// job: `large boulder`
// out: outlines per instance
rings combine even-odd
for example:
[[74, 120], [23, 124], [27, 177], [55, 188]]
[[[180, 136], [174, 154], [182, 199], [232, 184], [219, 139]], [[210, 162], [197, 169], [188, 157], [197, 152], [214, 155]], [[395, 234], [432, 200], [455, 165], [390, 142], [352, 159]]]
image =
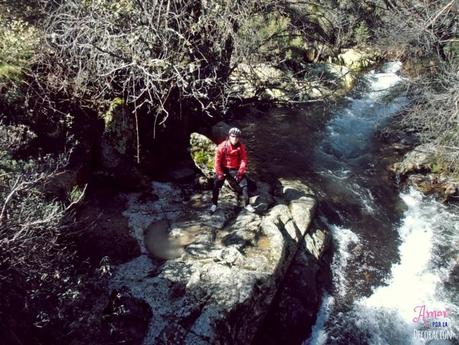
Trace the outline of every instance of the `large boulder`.
[[202, 172], [204, 176], [210, 179], [215, 178], [214, 165], [214, 159], [216, 148], [217, 147], [215, 143], [204, 135], [197, 133], [192, 133], [190, 137], [190, 153], [193, 160], [197, 168]]
[[[284, 189], [280, 203], [268, 209], [264, 215], [250, 213], [236, 206], [234, 195], [223, 189], [218, 210], [212, 216], [207, 212], [211, 197], [211, 192], [194, 192], [184, 199], [182, 190], [173, 184], [153, 183], [152, 192], [158, 197], [146, 199], [139, 194], [129, 194], [128, 209], [123, 213], [129, 220], [129, 226], [141, 249], [141, 255], [127, 263], [118, 266], [109, 286], [116, 291], [126, 287], [133, 297], [145, 300], [152, 310], [152, 319], [144, 344], [250, 344], [267, 313], [284, 275], [307, 234], [316, 202], [309, 189], [298, 181], [283, 180]], [[272, 204], [272, 198], [266, 201], [268, 205]]]
[[329, 255], [325, 257], [324, 253], [330, 253], [330, 235], [320, 229], [316, 229], [306, 236], [317, 238], [323, 238], [323, 242], [318, 243], [312, 247], [302, 243], [291, 265], [273, 302], [268, 315], [253, 344], [258, 345], [295, 344], [301, 344], [307, 337], [315, 321], [325, 286], [328, 279], [329, 264], [330, 260]]
[[459, 180], [455, 177], [450, 175], [447, 170], [442, 168], [438, 158], [438, 148], [433, 144], [424, 144], [418, 146], [404, 156], [403, 160], [392, 165], [390, 169], [395, 175], [407, 180], [409, 184], [413, 186], [418, 190], [425, 194], [437, 194], [443, 202], [459, 196]]
[[398, 162], [393, 165], [392, 170], [394, 172], [402, 177], [404, 177], [409, 174], [421, 172], [426, 172], [431, 171], [432, 163], [435, 159], [436, 153], [436, 149], [434, 145], [430, 144], [424, 144], [418, 146], [414, 149], [406, 154], [401, 162]]
[[342, 53], [338, 56], [338, 60], [341, 64], [354, 71], [360, 71], [370, 66], [375, 64], [379, 58], [377, 53], [373, 51], [369, 51], [359, 50], [351, 48], [352, 49], [347, 49]]
[[122, 99], [115, 98], [110, 106], [108, 111], [101, 115], [104, 122], [104, 129], [99, 142], [97, 153], [98, 165], [94, 174], [100, 181], [110, 181], [110, 183], [124, 190], [138, 190], [146, 187], [147, 180], [138, 167], [135, 158], [137, 154], [136, 150], [135, 125], [134, 120], [130, 113], [125, 107]]
[[434, 194], [438, 195], [442, 201], [446, 201], [450, 199], [458, 196], [459, 186], [459, 181], [455, 181], [447, 177], [435, 174], [429, 174], [425, 175], [419, 174], [413, 174], [408, 177], [408, 182], [418, 190], [427, 195]]
[[112, 103], [108, 111], [101, 115], [104, 122], [104, 131], [101, 138], [100, 161], [102, 167], [109, 170], [117, 167], [129, 156], [133, 157], [135, 152], [135, 139], [133, 135], [135, 126], [132, 116], [126, 110], [122, 99], [115, 98]]

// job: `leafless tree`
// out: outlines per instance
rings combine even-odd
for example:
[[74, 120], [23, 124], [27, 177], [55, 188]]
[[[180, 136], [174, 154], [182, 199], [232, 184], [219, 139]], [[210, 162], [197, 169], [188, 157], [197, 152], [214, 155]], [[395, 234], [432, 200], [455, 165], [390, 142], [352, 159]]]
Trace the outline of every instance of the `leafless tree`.
[[90, 1], [70, 0], [61, 2], [49, 14], [44, 25], [45, 34], [35, 66], [28, 99], [35, 104], [34, 108], [46, 112], [43, 117], [62, 116], [57, 99], [66, 99], [103, 112], [107, 110], [114, 98], [121, 98], [132, 112], [137, 133], [137, 159], [139, 159], [139, 111], [152, 115], [153, 136], [158, 125], [164, 125], [171, 112], [180, 113], [184, 107], [195, 109], [211, 116], [217, 111], [226, 109], [228, 104], [227, 79], [232, 67], [231, 58], [239, 37], [236, 31], [245, 22], [250, 22], [252, 15], [262, 10], [272, 1], [259, 1], [249, 0], [227, 1], [162, 0], [158, 1], [140, 0], [113, 0]]
[[458, 26], [457, 3], [450, 0], [434, 1], [411, 0], [397, 3], [391, 1], [386, 15], [382, 17], [384, 23], [379, 29], [379, 44], [404, 60], [409, 64], [416, 67], [416, 72], [412, 73], [408, 86], [408, 93], [411, 99], [411, 104], [402, 121], [404, 126], [416, 130], [422, 140], [428, 142], [435, 142], [439, 150], [439, 158], [446, 167], [459, 172], [459, 73]]
[[134, 105], [134, 111], [148, 105], [155, 113], [155, 122], [160, 123], [166, 121], [169, 111], [168, 102], [192, 99], [200, 104], [203, 111], [209, 111], [224, 103], [222, 84], [227, 76], [233, 43], [239, 22], [248, 19], [251, 12], [255, 10], [255, 3], [250, 1], [206, 1], [172, 0], [165, 1], [122, 0], [118, 1], [66, 1], [48, 17], [46, 43], [48, 48], [45, 52], [55, 57], [54, 74], [50, 70], [49, 81], [59, 91], [69, 93], [84, 101], [109, 101], [115, 96], [124, 96], [128, 104]]

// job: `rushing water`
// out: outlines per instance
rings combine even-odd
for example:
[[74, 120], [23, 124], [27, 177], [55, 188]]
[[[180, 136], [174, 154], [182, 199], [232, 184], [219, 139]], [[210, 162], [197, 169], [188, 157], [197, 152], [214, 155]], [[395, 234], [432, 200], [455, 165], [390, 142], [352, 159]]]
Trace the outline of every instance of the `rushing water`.
[[[333, 296], [325, 295], [312, 336], [304, 343], [313, 345], [320, 344], [423, 344], [430, 338], [438, 338], [426, 343], [433, 344], [458, 344], [458, 320], [459, 307], [457, 277], [454, 271], [459, 263], [459, 209], [453, 206], [447, 207], [430, 198], [426, 198], [412, 189], [399, 195], [406, 204], [407, 208], [398, 227], [398, 231], [401, 241], [399, 248], [399, 261], [393, 264], [386, 284], [376, 287], [368, 297], [360, 296], [350, 304], [339, 304], [339, 299], [347, 290], [352, 288], [353, 281], [345, 274], [349, 255], [348, 250], [350, 243], [359, 242], [359, 238], [349, 230], [333, 226], [333, 237], [337, 244], [337, 251], [334, 258], [333, 269], [336, 290]], [[435, 318], [427, 312], [436, 312]], [[431, 331], [431, 333], [421, 333], [421, 331]]]
[[354, 92], [331, 112], [276, 109], [260, 121], [254, 113], [247, 126], [247, 117], [241, 124], [251, 140], [248, 144], [252, 154], [253, 171], [262, 178], [292, 177], [302, 179], [314, 188], [320, 201], [319, 214], [321, 219], [331, 230], [335, 249], [332, 267], [332, 288], [325, 295], [310, 338], [305, 341], [305, 345], [330, 344], [425, 344], [425, 338], [449, 338], [429, 340], [427, 344], [457, 344], [459, 337], [458, 297], [459, 243], [459, 209], [454, 206], [445, 206], [412, 190], [400, 192], [387, 173], [388, 161], [382, 144], [376, 139], [375, 132], [386, 125], [391, 116], [408, 103], [397, 87], [404, 80], [399, 76], [400, 63], [394, 62], [368, 73], [362, 77]]

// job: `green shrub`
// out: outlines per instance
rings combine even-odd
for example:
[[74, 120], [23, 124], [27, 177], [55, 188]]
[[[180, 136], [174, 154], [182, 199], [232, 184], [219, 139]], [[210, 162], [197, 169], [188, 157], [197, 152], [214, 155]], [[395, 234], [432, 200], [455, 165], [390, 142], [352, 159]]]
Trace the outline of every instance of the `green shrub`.
[[200, 165], [205, 166], [211, 170], [212, 170], [214, 166], [214, 162], [213, 157], [209, 155], [203, 150], [197, 150], [193, 152], [193, 157], [196, 163]]
[[354, 33], [353, 34], [355, 43], [359, 45], [363, 45], [367, 42], [370, 37], [370, 33], [367, 25], [365, 21], [361, 21], [358, 26], [354, 29]]
[[7, 18], [0, 14], [0, 83], [2, 80], [9, 79], [18, 80], [24, 68], [26, 68], [33, 54], [35, 48], [38, 42], [38, 33], [37, 29], [24, 21], [20, 19]]

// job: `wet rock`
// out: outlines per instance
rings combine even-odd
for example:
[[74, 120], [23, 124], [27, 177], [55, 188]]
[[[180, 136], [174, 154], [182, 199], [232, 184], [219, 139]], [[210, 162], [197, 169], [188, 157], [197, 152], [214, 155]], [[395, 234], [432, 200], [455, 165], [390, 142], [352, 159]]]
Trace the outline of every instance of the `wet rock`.
[[417, 189], [426, 194], [432, 192], [432, 187], [433, 189], [432, 182], [428, 177], [423, 175], [411, 175], [409, 178], [410, 183], [416, 187], [416, 189]]
[[[288, 191], [288, 200], [267, 210], [265, 215], [254, 214], [236, 206], [233, 193], [223, 190], [217, 211], [212, 216], [208, 212], [211, 195], [208, 191], [195, 193], [186, 201], [181, 198], [178, 187], [171, 184], [153, 183], [154, 194], [158, 195], [158, 200], [150, 200], [143, 203], [138, 202], [139, 196], [135, 194], [130, 195], [128, 208], [124, 213], [128, 218], [132, 234], [138, 240], [142, 255], [118, 267], [109, 287], [117, 290], [124, 286], [137, 298], [144, 299], [151, 308], [153, 316], [145, 343], [166, 344], [250, 344], [260, 324], [266, 314], [280, 284], [309, 227], [307, 222], [316, 206], [308, 188], [296, 181], [284, 181]], [[175, 256], [157, 258], [158, 248], [148, 249], [146, 229], [160, 237], [154, 239], [157, 247], [176, 249]], [[265, 195], [265, 205], [272, 204], [272, 196]], [[261, 184], [261, 189], [267, 192], [269, 188]], [[319, 242], [320, 235], [313, 237]], [[161, 231], [156, 231], [160, 224]]]
[[427, 195], [434, 194], [439, 195], [442, 200], [446, 201], [453, 197], [457, 195], [458, 188], [459, 182], [454, 182], [445, 177], [443, 177], [433, 174], [422, 175], [418, 174], [413, 174], [408, 177], [408, 182], [412, 185], [418, 190]]

